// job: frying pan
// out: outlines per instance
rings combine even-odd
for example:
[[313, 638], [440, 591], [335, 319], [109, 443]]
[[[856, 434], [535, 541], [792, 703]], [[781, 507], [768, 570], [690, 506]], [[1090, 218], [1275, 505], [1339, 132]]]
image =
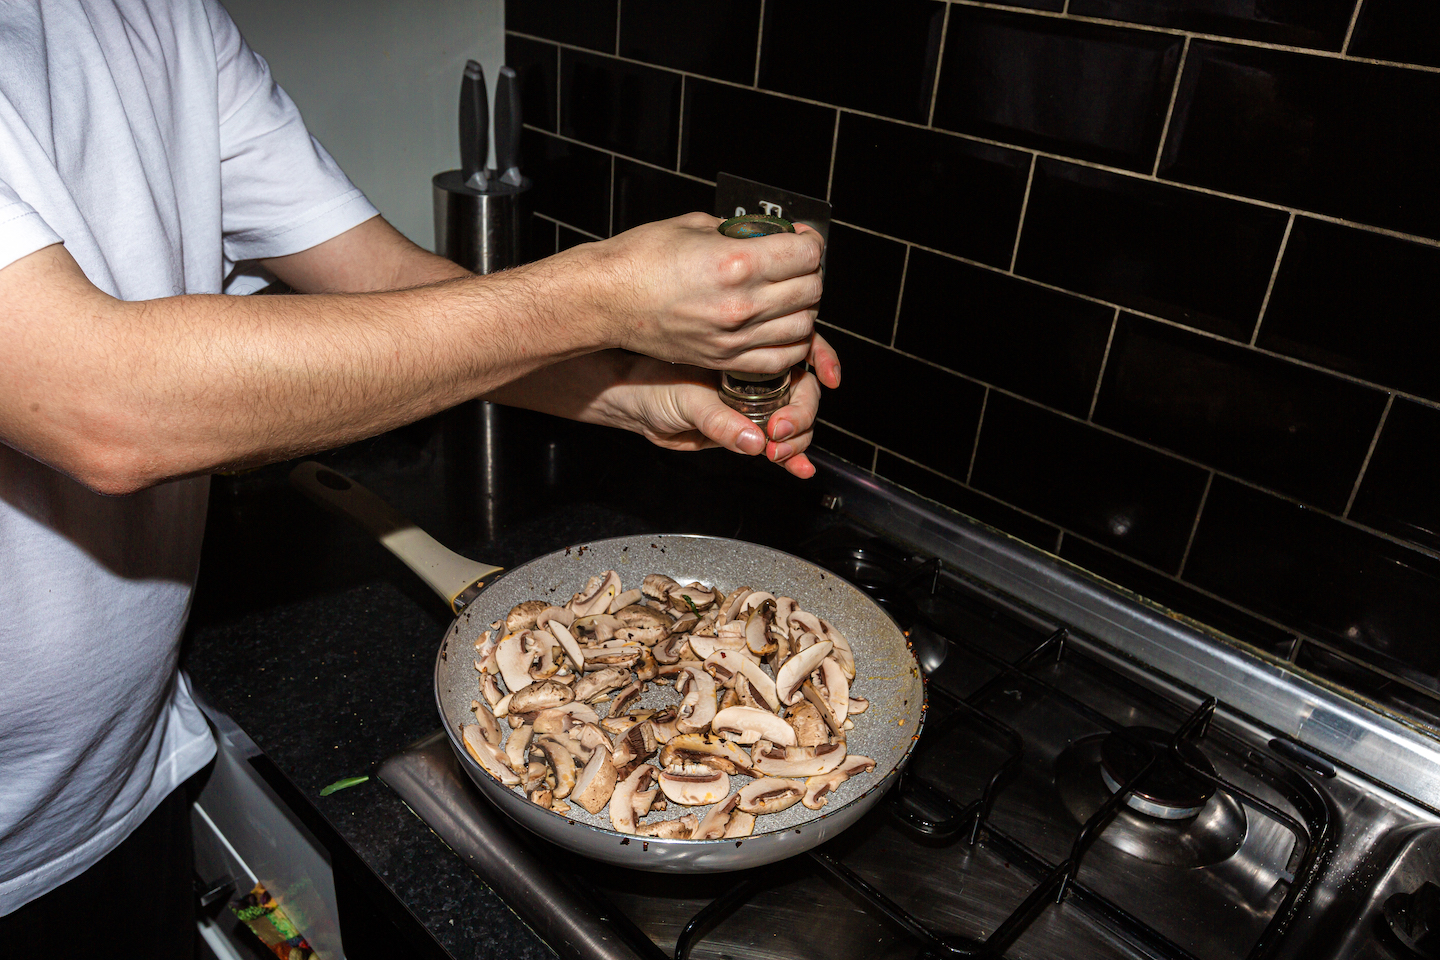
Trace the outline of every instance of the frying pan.
[[[307, 461], [292, 470], [291, 481], [307, 495], [365, 527], [450, 604], [457, 616], [442, 640], [435, 664], [435, 694], [443, 726], [464, 770], [484, 795], [512, 819], [543, 838], [584, 856], [624, 867], [675, 873], [720, 872], [754, 867], [799, 854], [845, 830], [871, 808], [898, 777], [920, 733], [927, 705], [922, 673], [902, 631], [878, 605], [857, 588], [827, 570], [782, 551], [733, 539], [675, 534], [620, 537], [577, 545], [533, 559], [500, 575], [501, 568], [472, 561], [444, 548], [365, 488], [317, 463]], [[469, 704], [481, 696], [473, 646], [481, 634], [519, 602], [537, 599], [563, 606], [593, 575], [616, 569], [625, 589], [638, 585], [647, 573], [663, 573], [682, 583], [700, 581], [726, 592], [746, 585], [793, 597], [802, 608], [828, 620], [849, 639], [857, 666], [851, 694], [869, 700], [869, 709], [856, 716], [847, 738], [848, 752], [873, 758], [876, 770], [845, 780], [819, 812], [797, 804], [780, 813], [757, 817], [754, 835], [742, 839], [678, 840], [639, 837], [612, 830], [606, 809], [592, 816], [577, 805], [563, 815], [538, 806], [489, 775], [473, 759], [460, 741], [460, 727], [475, 720]], [[674, 690], [650, 683], [643, 706], [675, 701]], [[703, 818], [706, 808], [671, 807], [647, 818], [652, 821], [694, 812]], [[732, 777], [732, 791], [748, 781]]]

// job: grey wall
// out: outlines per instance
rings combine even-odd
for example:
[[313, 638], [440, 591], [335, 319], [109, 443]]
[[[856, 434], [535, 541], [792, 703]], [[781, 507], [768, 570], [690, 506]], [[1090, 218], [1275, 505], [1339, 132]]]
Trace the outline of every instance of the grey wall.
[[459, 166], [456, 126], [459, 83], [465, 61], [471, 57], [483, 63], [493, 98], [494, 79], [503, 61], [503, 14], [501, 0], [421, 0], [409, 3], [357, 0], [225, 0], [227, 8], [249, 42], [270, 64], [276, 78], [299, 106], [312, 132], [391, 223], [420, 245], [433, 250], [430, 178], [437, 172]]

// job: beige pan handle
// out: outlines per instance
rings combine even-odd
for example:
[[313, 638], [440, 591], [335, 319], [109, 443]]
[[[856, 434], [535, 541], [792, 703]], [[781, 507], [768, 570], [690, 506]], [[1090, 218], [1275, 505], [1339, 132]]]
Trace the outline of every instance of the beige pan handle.
[[504, 568], [473, 561], [449, 550], [364, 486], [314, 461], [305, 461], [289, 473], [292, 484], [321, 505], [359, 524], [419, 576], [459, 614], [478, 594], [485, 580]]

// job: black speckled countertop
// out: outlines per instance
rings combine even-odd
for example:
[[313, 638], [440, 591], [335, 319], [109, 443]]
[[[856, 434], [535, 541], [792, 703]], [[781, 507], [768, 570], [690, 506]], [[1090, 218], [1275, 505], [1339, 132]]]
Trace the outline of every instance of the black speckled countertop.
[[[474, 958], [540, 958], [554, 955], [372, 772], [380, 760], [440, 727], [432, 685], [434, 655], [451, 617], [445, 603], [361, 530], [325, 512], [288, 486], [289, 463], [243, 475], [215, 478], [205, 550], [184, 663], [193, 681], [259, 745], [299, 802], [345, 845], [336, 865], [358, 863], [431, 938], [411, 954]], [[487, 502], [473, 453], [481, 447], [478, 408], [470, 407], [316, 458], [364, 483], [450, 547], [469, 557], [508, 567], [555, 549], [609, 536], [664, 531], [735, 537], [789, 549], [815, 522], [823, 482], [795, 480], [769, 464], [716, 451], [688, 455], [661, 451], [640, 438], [509, 410], [498, 411], [492, 442], [504, 469]], [[338, 779], [372, 773], [370, 781], [321, 798], [320, 789]]]

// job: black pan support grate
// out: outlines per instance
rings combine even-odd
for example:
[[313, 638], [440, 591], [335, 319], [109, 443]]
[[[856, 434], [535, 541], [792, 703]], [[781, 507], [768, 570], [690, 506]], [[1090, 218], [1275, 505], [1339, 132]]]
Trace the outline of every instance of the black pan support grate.
[[[954, 709], [927, 730], [887, 801], [891, 812], [910, 828], [933, 840], [955, 839], [970, 845], [986, 845], [1038, 881], [1017, 908], [982, 941], [935, 931], [821, 847], [806, 854], [820, 870], [860, 897], [917, 942], [924, 956], [999, 958], [1050, 905], [1070, 901], [1132, 943], [1165, 960], [1195, 960], [1193, 955], [1109, 898], [1076, 881], [1083, 858], [1157, 760], [1160, 751], [1115, 721], [1034, 673], [1035, 665], [1086, 654], [1073, 650], [1068, 629], [1063, 626], [1013, 662], [964, 639], [948, 640], [998, 670], [982, 687], [961, 699], [931, 684], [930, 693]], [[1048, 862], [988, 821], [995, 800], [1017, 771], [1025, 749], [1021, 734], [980, 707], [1000, 684], [1022, 678], [1114, 734], [1127, 738], [1143, 759], [1136, 772], [1074, 833], [1067, 856], [1058, 863]], [[1285, 759], [1251, 750], [1244, 753], [1246, 771], [1287, 799], [1300, 815], [1298, 819], [1230, 781], [1189, 761], [1180, 744], [1198, 744], [1208, 737], [1217, 702], [1212, 698], [1203, 701], [1168, 737], [1169, 758], [1192, 775], [1228, 792], [1251, 810], [1282, 825], [1304, 850], [1282, 901], [1246, 956], [1248, 960], [1263, 960], [1273, 955], [1316, 885], [1336, 841], [1332, 813], [1323, 793], [1305, 772]], [[982, 726], [1003, 748], [1004, 756], [976, 798], [960, 806], [934, 784], [915, 773], [921, 759], [962, 722]], [[764, 889], [766, 880], [751, 874], [696, 913], [678, 936], [674, 960], [686, 960], [705, 934]], [[905, 576], [907, 583], [928, 578], [932, 595], [940, 586], [942, 570], [939, 560], [932, 560]], [[631, 927], [645, 956], [660, 958], [664, 953]], [[1109, 671], [1092, 658], [1091, 666]], [[922, 621], [917, 628], [935, 630]], [[1116, 675], [1115, 682], [1131, 683]]]

